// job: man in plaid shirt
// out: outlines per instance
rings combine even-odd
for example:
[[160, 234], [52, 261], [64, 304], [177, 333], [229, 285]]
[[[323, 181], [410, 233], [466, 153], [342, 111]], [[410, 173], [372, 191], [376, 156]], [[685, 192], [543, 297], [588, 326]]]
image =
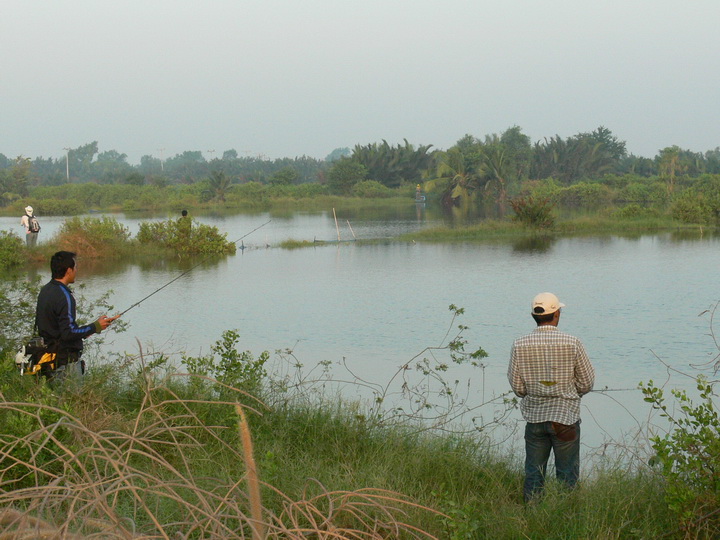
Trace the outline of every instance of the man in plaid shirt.
[[592, 390], [594, 382], [594, 369], [580, 340], [557, 329], [563, 305], [553, 293], [541, 293], [534, 298], [531, 307], [531, 313], [538, 326], [532, 333], [515, 340], [512, 347], [508, 375], [511, 386], [516, 395], [522, 398], [520, 409], [527, 423], [525, 431], [526, 454], [525, 467], [524, 498], [527, 503], [543, 489], [550, 450], [554, 453], [557, 478], [570, 487], [576, 486], [579, 474], [580, 424], [580, 398]]

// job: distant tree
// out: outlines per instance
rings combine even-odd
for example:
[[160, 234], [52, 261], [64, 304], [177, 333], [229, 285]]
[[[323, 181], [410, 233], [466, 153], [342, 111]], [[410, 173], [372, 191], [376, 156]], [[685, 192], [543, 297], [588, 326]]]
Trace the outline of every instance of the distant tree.
[[201, 151], [185, 151], [181, 154], [178, 154], [166, 160], [164, 164], [164, 171], [167, 176], [187, 183], [191, 183], [207, 175], [208, 171], [208, 165]]
[[290, 185], [298, 183], [299, 176], [298, 172], [292, 167], [288, 166], [274, 173], [270, 178], [269, 183], [272, 185]]
[[159, 174], [164, 172], [164, 168], [162, 164], [160, 159], [149, 155], [143, 155], [140, 160], [140, 164], [137, 168], [140, 173], [147, 176], [155, 174]]
[[527, 173], [529, 168], [531, 152], [530, 138], [522, 133], [518, 126], [513, 126], [505, 131], [501, 136], [495, 135], [487, 136], [480, 148], [480, 152], [483, 165], [484, 179], [483, 183], [486, 189], [493, 188], [496, 194], [497, 207], [501, 216], [506, 212], [509, 184], [518, 183]]
[[330, 163], [338, 160], [344, 157], [349, 157], [352, 153], [349, 147], [343, 147], [341, 148], [335, 148], [331, 153], [326, 156], [325, 161]]
[[118, 183], [124, 181], [126, 177], [130, 174], [133, 168], [127, 163], [127, 154], [121, 154], [114, 150], [98, 153], [97, 160], [91, 164], [93, 176], [104, 183]]
[[145, 177], [138, 172], [133, 172], [124, 177], [124, 183], [130, 185], [141, 186], [145, 184]]
[[637, 156], [630, 154], [621, 160], [618, 167], [618, 172], [623, 173], [627, 173], [645, 177], [649, 177], [657, 174], [657, 169], [656, 164], [653, 159]]
[[232, 149], [223, 152], [222, 159], [224, 161], [237, 160], [238, 158], [238, 154], [236, 150]]
[[215, 170], [210, 172], [209, 180], [209, 192], [212, 198], [225, 203], [225, 197], [231, 185], [231, 180], [223, 171]]
[[422, 181], [423, 173], [433, 166], [433, 156], [428, 152], [432, 145], [427, 145], [416, 148], [405, 139], [403, 146], [391, 147], [384, 139], [381, 144], [374, 143], [364, 146], [356, 145], [352, 154], [352, 159], [362, 164], [367, 170], [369, 178], [380, 182], [388, 187], [399, 187], [403, 182], [416, 184]]
[[[598, 177], [608, 172], [618, 165], [618, 161], [614, 159], [612, 152], [617, 153], [624, 143], [613, 144], [607, 132], [603, 127], [601, 132], [585, 133], [580, 133], [565, 140], [558, 136], [535, 143], [531, 175], [535, 179], [554, 178], [567, 185], [585, 178]], [[598, 139], [607, 139], [611, 142], [610, 150], [606, 147], [606, 143]]]
[[482, 165], [469, 165], [463, 150], [467, 151], [467, 147], [453, 147], [444, 152], [439, 152], [437, 156], [437, 165], [431, 177], [425, 184], [426, 191], [439, 193], [442, 204], [446, 207], [456, 206], [466, 209], [470, 208], [474, 202], [481, 185], [484, 172]]
[[0, 169], [0, 204], [5, 205], [28, 195], [28, 189], [31, 184], [37, 183], [32, 174], [32, 163], [29, 158], [18, 156], [15, 160], [13, 165], [8, 169]]
[[674, 192], [676, 177], [683, 174], [686, 170], [686, 166], [681, 159], [681, 149], [677, 146], [671, 146], [661, 150], [656, 158], [660, 175], [666, 182], [667, 191], [670, 195]]
[[353, 187], [358, 183], [367, 179], [367, 170], [363, 165], [352, 159], [347, 157], [343, 157], [333, 163], [327, 174], [327, 185], [333, 193], [345, 195], [350, 194]]
[[706, 172], [713, 174], [720, 174], [720, 147], [716, 147], [714, 150], [710, 150], [705, 153], [706, 167]]
[[67, 157], [69, 164], [69, 170], [71, 178], [75, 178], [82, 182], [88, 182], [94, 178], [92, 167], [92, 162], [95, 156], [98, 152], [98, 141], [93, 142], [80, 146], [74, 149], [69, 149]]

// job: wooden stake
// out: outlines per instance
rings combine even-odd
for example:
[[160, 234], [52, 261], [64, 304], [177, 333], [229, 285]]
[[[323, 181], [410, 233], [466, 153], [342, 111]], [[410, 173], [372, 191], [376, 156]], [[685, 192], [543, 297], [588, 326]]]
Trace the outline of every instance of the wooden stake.
[[340, 235], [338, 223], [336, 215], [335, 209], [333, 206], [333, 213], [336, 227], [337, 235], [338, 242], [340, 242]]

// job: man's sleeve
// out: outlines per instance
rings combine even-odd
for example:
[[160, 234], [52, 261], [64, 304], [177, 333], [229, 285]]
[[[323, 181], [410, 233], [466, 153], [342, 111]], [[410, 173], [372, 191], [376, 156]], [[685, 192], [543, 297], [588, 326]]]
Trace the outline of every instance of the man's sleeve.
[[74, 341], [78, 339], [83, 339], [95, 333], [97, 328], [92, 324], [79, 327], [72, 316], [71, 307], [71, 301], [68, 293], [63, 290], [63, 301], [58, 303], [58, 322], [61, 341]]
[[592, 390], [594, 384], [595, 374], [594, 369], [591, 363], [582, 343], [578, 340], [577, 349], [577, 355], [575, 367], [575, 383], [578, 394], [581, 396], [588, 393]]
[[524, 397], [527, 393], [525, 385], [519, 373], [518, 366], [518, 360], [516, 352], [515, 344], [513, 344], [508, 372], [508, 379], [514, 393], [519, 397]]

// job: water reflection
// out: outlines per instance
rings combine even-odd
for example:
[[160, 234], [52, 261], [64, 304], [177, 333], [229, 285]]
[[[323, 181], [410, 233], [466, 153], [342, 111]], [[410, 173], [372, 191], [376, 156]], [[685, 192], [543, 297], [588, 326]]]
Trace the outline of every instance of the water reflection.
[[555, 237], [548, 235], [538, 235], [518, 240], [513, 243], [513, 251], [520, 253], [544, 253], [549, 251], [557, 241]]

